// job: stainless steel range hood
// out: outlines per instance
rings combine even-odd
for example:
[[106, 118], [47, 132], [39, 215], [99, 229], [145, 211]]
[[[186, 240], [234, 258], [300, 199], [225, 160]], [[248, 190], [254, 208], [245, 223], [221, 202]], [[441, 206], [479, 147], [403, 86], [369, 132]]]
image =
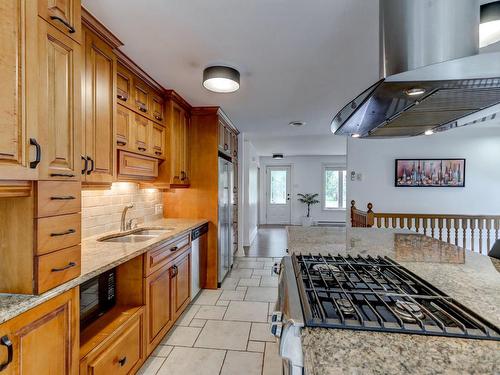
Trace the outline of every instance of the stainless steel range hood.
[[428, 131], [438, 132], [476, 122], [500, 111], [500, 53], [479, 54], [479, 3], [475, 0], [380, 0], [381, 74], [383, 78], [346, 105], [332, 120], [331, 129], [335, 135], [354, 135], [362, 137], [400, 137], [421, 135]]

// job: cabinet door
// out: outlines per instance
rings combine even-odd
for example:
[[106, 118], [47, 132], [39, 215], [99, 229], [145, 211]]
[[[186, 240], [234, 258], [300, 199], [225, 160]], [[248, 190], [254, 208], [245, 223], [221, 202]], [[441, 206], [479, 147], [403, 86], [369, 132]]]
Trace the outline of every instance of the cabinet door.
[[145, 279], [145, 286], [147, 313], [147, 330], [146, 335], [147, 339], [148, 355], [156, 345], [161, 340], [164, 335], [173, 324], [173, 312], [171, 307], [172, 295], [172, 272], [171, 265], [169, 263]]
[[180, 138], [179, 142], [180, 146], [179, 150], [180, 166], [180, 179], [183, 184], [189, 184], [189, 171], [190, 167], [189, 152], [189, 134], [190, 118], [188, 113], [183, 109], [181, 120], [182, 120], [180, 130]]
[[190, 301], [190, 273], [191, 255], [190, 250], [186, 255], [182, 255], [180, 258], [175, 260], [173, 268], [174, 268], [173, 287], [174, 292], [173, 299], [174, 319], [181, 315], [185, 307]]
[[224, 147], [225, 143], [225, 127], [223, 123], [219, 121], [218, 128], [218, 146], [221, 151], [225, 151]]
[[[0, 39], [1, 49], [0, 70], [0, 111], [1, 115], [0, 130], [0, 179], [36, 179], [38, 174], [35, 163], [30, 169], [30, 161], [34, 160], [35, 152], [30, 159], [30, 138], [36, 139], [36, 99], [36, 94], [38, 74], [36, 61], [37, 57], [36, 45], [37, 41], [37, 18], [36, 9], [22, 0], [6, 0], [0, 2]], [[25, 65], [25, 61], [31, 62]]]
[[162, 96], [154, 92], [151, 96], [151, 108], [152, 116], [154, 120], [160, 122], [158, 123], [164, 124], [165, 116], [164, 100]]
[[39, 173], [41, 179], [76, 180], [80, 178], [80, 141], [81, 119], [80, 113], [81, 105], [80, 97], [81, 93], [81, 83], [80, 66], [81, 62], [80, 45], [40, 18], [38, 21], [39, 31], [38, 45], [39, 49], [39, 114], [38, 118], [39, 132], [42, 154]]
[[[34, 375], [47, 374], [78, 375], [79, 359], [78, 289], [75, 288], [46, 302], [0, 326], [0, 337], [6, 337], [11, 341], [13, 350], [13, 358], [11, 363], [2, 371], [2, 375]], [[0, 363], [4, 362], [4, 352], [3, 349], [0, 353]], [[0, 348], [4, 348], [3, 344]]]
[[92, 171], [86, 174], [86, 182], [112, 182], [115, 173], [115, 104], [115, 96], [114, 92], [116, 71], [116, 57], [110, 47], [91, 32], [85, 30], [85, 155], [90, 158]]
[[237, 159], [238, 155], [238, 138], [237, 134], [233, 133], [231, 133], [231, 143], [232, 157], [236, 159]]
[[149, 106], [150, 100], [149, 98], [151, 93], [149, 87], [142, 81], [138, 79], [134, 79], [134, 87], [135, 105], [135, 109], [140, 111], [147, 115], [151, 114]]
[[139, 114], [135, 114], [134, 117], [133, 135], [134, 137], [134, 145], [133, 149], [137, 152], [146, 153], [149, 151], [149, 126], [150, 128], [149, 120]]
[[228, 155], [232, 155], [231, 142], [231, 136], [232, 132], [228, 129], [230, 128], [225, 127], [224, 132], [224, 150]]
[[128, 70], [124, 67], [118, 63], [117, 68], [117, 98], [119, 103], [124, 105], [130, 108], [134, 108], [134, 105], [132, 103], [133, 98], [131, 92], [132, 94], [133, 82], [133, 74]]
[[81, 4], [80, 0], [38, 0], [38, 12], [41, 17], [65, 34], [78, 42], [81, 40]]
[[132, 125], [132, 118], [135, 114], [127, 108], [121, 105], [117, 105], [116, 120], [116, 142], [118, 147], [126, 149], [131, 147], [131, 141]]
[[165, 154], [165, 131], [164, 127], [158, 124], [154, 123], [153, 122], [152, 131], [152, 147], [154, 155], [159, 158], [164, 158]]

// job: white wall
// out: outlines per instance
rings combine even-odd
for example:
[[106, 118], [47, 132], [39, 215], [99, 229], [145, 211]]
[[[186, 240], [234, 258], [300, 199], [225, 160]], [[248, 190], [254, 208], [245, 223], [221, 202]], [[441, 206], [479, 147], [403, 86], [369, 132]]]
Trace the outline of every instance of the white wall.
[[240, 170], [241, 176], [241, 185], [242, 197], [239, 210], [241, 213], [241, 232], [240, 236], [242, 246], [250, 246], [257, 233], [258, 219], [258, 176], [259, 160], [257, 152], [251, 142], [245, 138], [244, 133], [239, 137], [242, 139], [240, 156], [241, 164]]
[[[377, 140], [373, 139], [349, 139], [347, 153], [348, 174], [347, 193], [348, 203], [353, 198], [358, 208], [365, 209], [368, 202], [373, 202], [375, 212], [441, 213], [446, 214], [500, 214], [500, 125], [480, 123], [430, 136], [422, 136], [414, 138]], [[394, 187], [395, 158], [466, 158], [465, 188], [422, 188]], [[362, 181], [350, 181], [350, 171], [362, 174]]]
[[[322, 172], [324, 164], [331, 165], [335, 165], [341, 167], [346, 165], [346, 156], [286, 156], [281, 160], [275, 160], [270, 157], [260, 157], [261, 172], [260, 185], [261, 185], [260, 208], [260, 223], [266, 224], [266, 193], [267, 189], [266, 166], [281, 165], [287, 165], [291, 166], [291, 224], [301, 224], [301, 217], [306, 214], [306, 206], [297, 201], [297, 193], [316, 193], [320, 194], [320, 201], [322, 190]], [[311, 207], [311, 215], [314, 221], [320, 220], [345, 221], [346, 215], [344, 210], [322, 210], [322, 202]]]

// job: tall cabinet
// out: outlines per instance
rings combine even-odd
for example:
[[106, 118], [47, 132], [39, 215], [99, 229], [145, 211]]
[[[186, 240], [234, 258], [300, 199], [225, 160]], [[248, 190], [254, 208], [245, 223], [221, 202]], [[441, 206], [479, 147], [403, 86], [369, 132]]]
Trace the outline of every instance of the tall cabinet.
[[200, 280], [203, 288], [218, 288], [218, 263], [223, 260], [218, 259], [218, 191], [219, 185], [218, 161], [219, 152], [232, 159], [235, 179], [233, 193], [233, 251], [237, 250], [237, 203], [238, 188], [237, 181], [237, 160], [234, 153], [237, 148], [238, 132], [229, 119], [219, 107], [193, 107], [191, 111], [191, 121], [187, 132], [189, 141], [189, 147], [188, 156], [190, 160], [190, 189], [171, 189], [164, 192], [165, 213], [166, 217], [181, 218], [204, 218], [209, 220], [208, 249], [206, 253], [200, 254]]

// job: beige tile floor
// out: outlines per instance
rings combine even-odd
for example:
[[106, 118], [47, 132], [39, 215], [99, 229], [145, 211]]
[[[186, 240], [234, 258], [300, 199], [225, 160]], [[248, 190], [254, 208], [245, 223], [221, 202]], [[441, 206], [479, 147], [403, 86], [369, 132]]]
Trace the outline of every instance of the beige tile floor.
[[269, 320], [277, 298], [278, 278], [272, 274], [272, 265], [281, 258], [236, 257], [232, 270], [225, 279], [219, 290], [203, 290], [189, 306], [169, 333], [140, 370], [138, 374], [147, 375], [175, 374], [190, 375], [281, 375], [281, 359], [278, 354], [278, 346], [275, 339], [270, 333]]

